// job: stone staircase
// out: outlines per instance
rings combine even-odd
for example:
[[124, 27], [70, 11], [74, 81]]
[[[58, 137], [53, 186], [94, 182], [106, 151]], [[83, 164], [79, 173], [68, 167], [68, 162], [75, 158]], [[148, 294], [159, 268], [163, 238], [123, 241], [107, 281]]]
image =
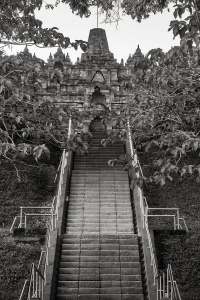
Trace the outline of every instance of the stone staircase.
[[131, 206], [129, 186], [127, 173], [120, 167], [110, 168], [107, 163], [109, 159], [115, 158], [124, 153], [123, 143], [119, 142], [109, 145], [105, 148], [100, 144], [101, 139], [106, 137], [105, 131], [93, 132], [92, 144], [88, 155], [83, 157], [75, 157], [70, 189], [69, 203], [66, 228], [66, 232], [63, 236], [60, 257], [57, 287], [56, 296], [56, 300], [60, 300], [64, 299], [73, 300], [77, 299], [84, 300], [144, 300], [142, 285], [141, 269], [138, 246], [138, 236], [134, 234], [132, 210]]

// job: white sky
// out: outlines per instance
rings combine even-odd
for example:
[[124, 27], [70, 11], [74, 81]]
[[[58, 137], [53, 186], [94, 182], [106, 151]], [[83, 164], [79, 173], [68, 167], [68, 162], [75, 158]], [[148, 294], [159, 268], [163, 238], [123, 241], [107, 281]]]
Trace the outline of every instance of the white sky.
[[[139, 45], [144, 55], [150, 50], [154, 48], [161, 48], [165, 52], [175, 45], [179, 45], [179, 38], [173, 39], [172, 31], [168, 32], [169, 24], [174, 18], [172, 14], [173, 10], [172, 8], [170, 13], [166, 11], [162, 14], [151, 15], [150, 18], [139, 23], [133, 20], [128, 16], [122, 16], [123, 20], [119, 22], [117, 29], [114, 23], [111, 25], [102, 23], [103, 17], [99, 21], [99, 27], [105, 29], [106, 31], [110, 51], [114, 53], [114, 57], [120, 62], [122, 58], [127, 59], [129, 55], [134, 53], [139, 43]], [[61, 4], [53, 10], [49, 10], [41, 9], [36, 15], [36, 17], [43, 21], [43, 27], [58, 27], [63, 34], [71, 39], [71, 41], [80, 40], [88, 40], [89, 33], [90, 29], [97, 27], [96, 9], [93, 10], [92, 15], [88, 18], [81, 18], [72, 13], [68, 5]], [[47, 48], [43, 49], [32, 46], [28, 48], [31, 53], [35, 52], [36, 56], [46, 61], [50, 53], [54, 54], [57, 49], [55, 48]], [[82, 51], [70, 48], [63, 50], [64, 54], [68, 52], [72, 61], [75, 62], [77, 58], [81, 55]], [[12, 46], [12, 52], [7, 48], [5, 49], [8, 54], [19, 52], [23, 50], [25, 46]], [[49, 0], [48, 3], [54, 3], [54, 0]]]

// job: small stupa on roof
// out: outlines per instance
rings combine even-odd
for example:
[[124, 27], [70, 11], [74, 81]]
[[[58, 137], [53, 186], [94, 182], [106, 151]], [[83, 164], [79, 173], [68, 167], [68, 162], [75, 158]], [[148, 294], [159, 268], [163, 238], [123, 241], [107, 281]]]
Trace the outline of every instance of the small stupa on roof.
[[138, 61], [144, 58], [144, 55], [143, 55], [139, 46], [139, 44], [134, 54], [133, 55], [129, 54], [129, 56], [127, 60], [126, 66], [130, 67], [134, 67], [136, 61]]
[[64, 61], [65, 59], [65, 55], [60, 47], [58, 47], [57, 51], [54, 55], [54, 60], [59, 61]]
[[32, 59], [32, 55], [29, 51], [27, 44], [26, 45], [22, 53], [27, 57], [30, 57], [28, 58]]

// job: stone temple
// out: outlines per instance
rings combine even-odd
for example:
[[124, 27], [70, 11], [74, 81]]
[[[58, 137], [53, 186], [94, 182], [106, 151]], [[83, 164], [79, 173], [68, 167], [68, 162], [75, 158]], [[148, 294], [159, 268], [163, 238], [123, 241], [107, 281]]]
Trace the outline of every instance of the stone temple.
[[127, 93], [124, 87], [125, 82], [130, 79], [134, 66], [135, 61], [140, 60], [143, 56], [139, 47], [137, 49], [133, 55], [130, 54], [125, 64], [123, 58], [119, 64], [109, 48], [105, 30], [100, 28], [95, 28], [90, 31], [88, 41], [88, 48], [86, 52], [82, 54], [80, 60], [79, 57], [74, 65], [71, 61], [69, 55], [65, 55], [60, 47], [54, 55], [50, 54], [48, 61], [42, 72], [41, 70], [42, 89], [39, 93], [44, 97], [50, 98], [56, 103], [61, 104], [65, 104], [71, 107], [75, 106], [76, 108], [81, 109], [97, 108], [98, 109], [107, 109], [111, 110], [115, 109], [119, 110], [128, 100], [128, 98], [132, 95]]

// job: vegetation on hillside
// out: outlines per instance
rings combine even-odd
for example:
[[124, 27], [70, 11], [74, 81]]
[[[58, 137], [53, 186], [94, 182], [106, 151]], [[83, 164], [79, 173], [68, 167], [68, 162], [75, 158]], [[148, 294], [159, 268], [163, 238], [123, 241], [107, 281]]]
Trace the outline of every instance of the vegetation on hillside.
[[[19, 174], [21, 180], [19, 181], [16, 175], [16, 171], [8, 160], [1, 160], [0, 179], [0, 188], [1, 192], [0, 197], [0, 278], [1, 284], [0, 299], [5, 300], [18, 299], [19, 297], [25, 280], [28, 279], [31, 265], [34, 261], [37, 265], [40, 256], [42, 244], [44, 237], [34, 241], [27, 241], [23, 242], [18, 240], [18, 236], [12, 236], [9, 231], [15, 216], [19, 215], [20, 211], [20, 206], [51, 206], [56, 187], [54, 181], [59, 162], [61, 151], [56, 150], [56, 148], [51, 148], [51, 165], [45, 160], [39, 165], [29, 158], [23, 160], [24, 164], [17, 165]], [[41, 217], [34, 217], [34, 221], [32, 225], [32, 232], [38, 233], [38, 228], [41, 228]]]
[[[200, 259], [199, 250], [200, 237], [199, 230], [199, 200], [200, 186], [193, 180], [186, 180], [182, 182], [175, 181], [166, 183], [163, 187], [152, 187], [144, 193], [146, 195], [149, 207], [176, 207], [180, 208], [180, 215], [184, 217], [189, 230], [188, 233], [173, 234], [167, 230], [160, 230], [160, 219], [150, 218], [149, 223], [150, 228], [158, 229], [157, 230], [155, 237], [156, 252], [158, 259], [159, 270], [163, 270], [168, 264], [171, 264], [173, 272], [174, 278], [177, 282], [181, 297], [182, 300], [198, 300], [200, 291], [199, 282]], [[166, 224], [170, 218], [165, 218], [165, 221], [161, 222]], [[169, 230], [169, 226], [165, 227]], [[165, 228], [163, 225], [161, 229]], [[171, 222], [171, 228], [173, 227]]]

